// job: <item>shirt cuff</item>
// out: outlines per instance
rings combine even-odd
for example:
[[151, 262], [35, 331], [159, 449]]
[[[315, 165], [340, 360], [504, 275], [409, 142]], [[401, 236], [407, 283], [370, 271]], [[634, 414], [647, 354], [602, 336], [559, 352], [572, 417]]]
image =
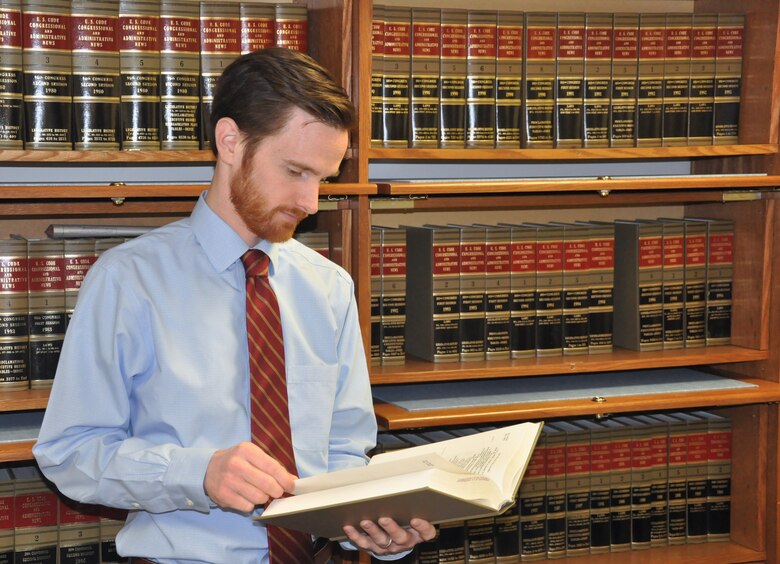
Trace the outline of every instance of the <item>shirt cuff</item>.
[[[392, 561], [399, 560], [403, 558], [409, 554], [412, 550], [408, 550], [403, 552], [394, 554], [381, 555], [377, 555], [372, 552], [369, 552], [375, 559], [383, 561]], [[357, 549], [351, 542], [347, 541], [343, 541], [339, 543], [342, 548], [346, 550], [356, 551]]]
[[164, 485], [172, 501], [181, 509], [190, 509], [206, 513], [210, 511], [210, 501], [204, 490], [204, 480], [207, 467], [216, 449], [198, 448], [180, 448], [173, 453], [164, 478]]

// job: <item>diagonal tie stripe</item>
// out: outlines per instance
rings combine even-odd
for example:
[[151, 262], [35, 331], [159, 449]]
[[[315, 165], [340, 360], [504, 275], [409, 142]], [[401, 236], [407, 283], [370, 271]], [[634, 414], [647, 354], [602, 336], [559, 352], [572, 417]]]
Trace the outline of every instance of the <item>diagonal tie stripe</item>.
[[[251, 429], [252, 441], [281, 463], [292, 473], [296, 473], [294, 455], [291, 440], [282, 330], [278, 302], [268, 280], [269, 257], [261, 251], [251, 248], [241, 257], [246, 273], [246, 295], [247, 339], [249, 355], [251, 406]], [[268, 525], [268, 541], [271, 564], [302, 564], [313, 560], [311, 535]]]

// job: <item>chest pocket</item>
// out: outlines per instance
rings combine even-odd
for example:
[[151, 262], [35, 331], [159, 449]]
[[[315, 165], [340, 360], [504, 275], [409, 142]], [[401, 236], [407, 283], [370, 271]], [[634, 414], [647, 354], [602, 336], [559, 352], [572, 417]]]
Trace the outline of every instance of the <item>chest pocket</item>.
[[287, 365], [287, 382], [293, 445], [295, 450], [308, 457], [318, 455], [322, 457], [321, 461], [326, 461], [337, 385], [338, 365]]

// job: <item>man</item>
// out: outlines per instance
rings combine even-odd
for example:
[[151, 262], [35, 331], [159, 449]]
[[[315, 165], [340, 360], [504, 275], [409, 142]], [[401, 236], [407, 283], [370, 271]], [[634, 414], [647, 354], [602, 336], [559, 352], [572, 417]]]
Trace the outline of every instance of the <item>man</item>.
[[[267, 531], [254, 520], [255, 508], [292, 490], [296, 469], [288, 469], [251, 441], [250, 360], [247, 338], [247, 276], [241, 257], [249, 249], [259, 249], [269, 257], [268, 279], [279, 303], [291, 433], [298, 476], [305, 476], [363, 464], [376, 432], [367, 373], [351, 279], [342, 269], [290, 238], [300, 220], [317, 211], [319, 182], [337, 173], [346, 149], [354, 112], [347, 97], [326, 72], [307, 56], [277, 48], [242, 56], [225, 70], [214, 96], [210, 132], [217, 163], [210, 187], [199, 199], [190, 217], [156, 230], [103, 254], [87, 274], [67, 333], [47, 411], [34, 453], [43, 472], [65, 495], [80, 501], [131, 510], [117, 541], [118, 552], [140, 560], [164, 563], [217, 562], [232, 564], [269, 561]], [[353, 545], [390, 560], [436, 534], [431, 523], [414, 519], [410, 528], [402, 528], [389, 518], [344, 528]], [[256, 402], [272, 408], [273, 400], [263, 397]]]

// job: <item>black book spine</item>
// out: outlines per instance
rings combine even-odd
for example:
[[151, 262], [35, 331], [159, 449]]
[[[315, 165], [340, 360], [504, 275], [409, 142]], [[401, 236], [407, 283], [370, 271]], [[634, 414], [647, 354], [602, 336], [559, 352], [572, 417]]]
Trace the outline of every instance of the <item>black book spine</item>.
[[381, 228], [383, 232], [380, 262], [380, 321], [381, 325], [380, 338], [380, 356], [382, 364], [399, 363], [405, 361], [406, 290], [406, 238], [404, 229], [386, 228]]
[[716, 32], [717, 26], [717, 14], [700, 14], [693, 14], [691, 60], [691, 89], [689, 119], [689, 145], [709, 145], [713, 143], [713, 111], [715, 84], [715, 63], [717, 40]]
[[561, 148], [577, 148], [583, 146], [584, 128], [584, 75], [585, 15], [581, 13], [558, 13], [557, 18], [556, 40], [557, 44], [555, 94], [555, 146]]
[[590, 272], [588, 228], [582, 225], [567, 224], [563, 226], [564, 235], [563, 254], [563, 355], [587, 354], [589, 337], [589, 282]]
[[535, 299], [536, 313], [536, 346], [537, 356], [550, 356], [561, 355], [563, 351], [563, 234], [560, 228], [540, 229], [538, 233], [537, 252], [537, 278]]
[[466, 526], [464, 522], [460, 521], [443, 523], [439, 526], [439, 563], [462, 564], [466, 562]]
[[467, 148], [479, 147], [490, 148], [495, 147], [496, 125], [495, 105], [496, 101], [496, 11], [470, 10], [468, 14], [466, 100], [465, 144]]
[[441, 9], [441, 57], [440, 61], [441, 87], [439, 96], [440, 102], [440, 122], [439, 126], [440, 146], [445, 147], [463, 148], [465, 144], [466, 67], [467, 49], [467, 10], [451, 9]]
[[725, 219], [719, 220], [707, 220], [708, 228], [708, 233], [706, 311], [706, 342], [708, 346], [729, 344], [731, 340], [732, 294], [734, 263], [734, 221]]
[[440, 43], [441, 39], [440, 28], [440, 9], [412, 8], [411, 103], [411, 119], [410, 147], [437, 147], [439, 140], [438, 126], [439, 122], [440, 62]]
[[22, 49], [22, 20], [20, 0], [8, 0], [0, 4], [0, 65], [3, 69], [3, 79], [0, 83], [0, 148], [9, 149], [23, 149], [23, 72]]
[[713, 144], [730, 144], [739, 142], [739, 120], [742, 84], [742, 67], [744, 32], [744, 15], [738, 14], [718, 14], [715, 79], [713, 140]]
[[525, 32], [523, 78], [524, 87], [523, 136], [523, 146], [530, 148], [552, 148], [554, 144], [554, 127], [556, 52], [556, 13], [533, 13], [525, 12]]
[[520, 557], [521, 561], [544, 559], [546, 555], [546, 522], [547, 518], [546, 495], [546, 471], [547, 459], [545, 435], [540, 436], [519, 489], [518, 496], [518, 501], [520, 520]]
[[504, 513], [495, 518], [495, 556], [497, 564], [504, 563], [515, 563], [519, 561], [520, 542], [519, 531], [519, 507], [515, 505]]
[[370, 300], [370, 320], [371, 324], [370, 357], [372, 364], [379, 364], [381, 360], [380, 348], [381, 344], [381, 288], [381, 250], [383, 230], [373, 227], [371, 235], [370, 266], [370, 281], [371, 285]]
[[608, 147], [610, 142], [609, 135], [609, 126], [610, 92], [613, 36], [613, 14], [586, 13], [585, 32], [584, 95], [584, 126], [583, 141], [585, 147]]
[[691, 36], [692, 19], [690, 14], [666, 14], [665, 44], [665, 54], [663, 88], [663, 130], [663, 146], [681, 146], [688, 145], [688, 120], [690, 105]]
[[547, 461], [546, 478], [547, 540], [546, 546], [548, 558], [558, 558], [566, 555], [566, 437], [565, 433], [558, 431], [553, 435], [548, 435], [546, 440], [547, 452]]
[[512, 358], [520, 358], [536, 356], [536, 284], [537, 254], [536, 229], [531, 227], [511, 226], [511, 267], [510, 286], [511, 290], [510, 305], [510, 353]]
[[383, 86], [384, 64], [384, 35], [385, 31], [384, 6], [373, 4], [372, 10], [371, 75], [371, 145], [381, 147], [383, 143]]
[[665, 18], [663, 14], [641, 14], [639, 32], [639, 52], [637, 98], [637, 147], [653, 147], [662, 145], [663, 106], [663, 83], [665, 32]]
[[636, 118], [638, 75], [639, 18], [637, 14], [615, 14], [613, 20], [613, 38], [611, 92], [610, 107], [610, 146], [617, 147], [633, 147], [636, 143]]
[[470, 520], [466, 522], [466, 562], [495, 562], [495, 517], [489, 517], [480, 519]]
[[410, 100], [411, 44], [411, 8], [385, 6], [385, 11], [383, 98], [383, 146], [404, 148], [409, 146]]
[[684, 312], [684, 262], [685, 258], [684, 237], [684, 224], [677, 222], [662, 222], [663, 232], [663, 348], [668, 349], [684, 347], [684, 331], [685, 325]]
[[460, 260], [460, 295], [459, 299], [460, 309], [460, 324], [459, 345], [460, 361], [481, 360], [485, 359], [486, 295], [485, 262], [486, 238], [486, 231], [484, 227], [471, 227], [463, 226], [457, 228], [460, 233], [460, 248], [459, 252]]
[[522, 81], [523, 47], [523, 12], [508, 10], [499, 10], [497, 18], [496, 81], [496, 147], [503, 148], [519, 148], [521, 143]]
[[486, 233], [485, 272], [486, 294], [485, 315], [486, 319], [485, 336], [485, 355], [488, 360], [510, 358], [511, 272], [511, 239], [510, 228], [498, 226], [488, 226]]

